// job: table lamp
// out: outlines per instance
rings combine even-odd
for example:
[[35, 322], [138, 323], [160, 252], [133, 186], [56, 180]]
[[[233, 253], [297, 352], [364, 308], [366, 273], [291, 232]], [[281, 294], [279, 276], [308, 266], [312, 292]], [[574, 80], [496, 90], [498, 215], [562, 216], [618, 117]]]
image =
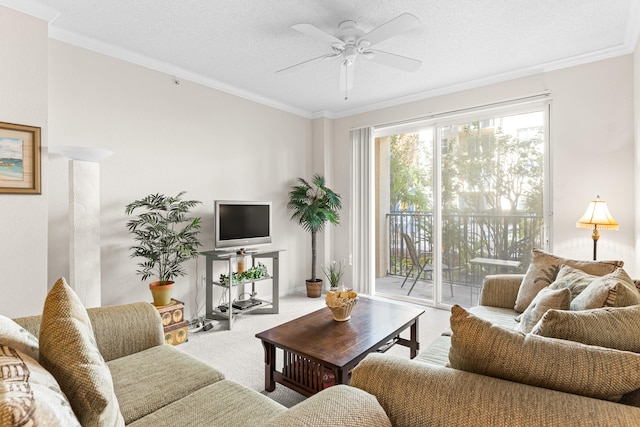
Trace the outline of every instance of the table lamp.
[[577, 221], [576, 226], [579, 228], [586, 228], [593, 229], [592, 238], [594, 243], [593, 250], [593, 260], [596, 260], [597, 246], [597, 242], [599, 238], [599, 234], [598, 229], [609, 230], [617, 230], [620, 226], [614, 219], [608, 210], [606, 203], [597, 196], [596, 199], [590, 202], [583, 216]]

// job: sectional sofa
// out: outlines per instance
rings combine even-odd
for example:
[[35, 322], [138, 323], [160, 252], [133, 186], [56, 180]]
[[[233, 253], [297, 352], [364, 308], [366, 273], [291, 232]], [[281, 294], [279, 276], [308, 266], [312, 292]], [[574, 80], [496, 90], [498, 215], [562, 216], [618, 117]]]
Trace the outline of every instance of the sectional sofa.
[[370, 354], [353, 370], [350, 386], [333, 386], [288, 409], [259, 393], [224, 378], [224, 374], [164, 342], [162, 323], [157, 310], [146, 302], [85, 310], [63, 279], [56, 283], [47, 297], [42, 315], [13, 319], [0, 316], [0, 425], [95, 426], [330, 426], [526, 426], [640, 426], [640, 283], [632, 281], [622, 269], [622, 262], [589, 262], [566, 260], [535, 250], [532, 265], [525, 275], [496, 275], [485, 278], [479, 305], [469, 310], [456, 306], [452, 308], [451, 327], [412, 360], [381, 354]]
[[532, 265], [525, 275], [495, 275], [485, 277], [479, 305], [468, 310], [457, 306], [452, 307], [451, 328], [411, 360], [380, 354], [369, 355], [353, 371], [351, 385], [376, 396], [394, 426], [603, 426], [640, 426], [640, 300], [639, 283], [631, 280], [622, 269], [622, 263], [614, 261], [597, 263], [568, 260], [534, 249]]
[[390, 422], [375, 397], [361, 390], [346, 386], [332, 387], [288, 409], [264, 395], [224, 378], [222, 373], [173, 346], [165, 344], [161, 318], [156, 309], [149, 303], [138, 303], [85, 310], [73, 291], [63, 280], [59, 280], [48, 294], [42, 315], [12, 319], [0, 317], [0, 425], [5, 426], [145, 426], [230, 426], [312, 426], [325, 425], [390, 427]]

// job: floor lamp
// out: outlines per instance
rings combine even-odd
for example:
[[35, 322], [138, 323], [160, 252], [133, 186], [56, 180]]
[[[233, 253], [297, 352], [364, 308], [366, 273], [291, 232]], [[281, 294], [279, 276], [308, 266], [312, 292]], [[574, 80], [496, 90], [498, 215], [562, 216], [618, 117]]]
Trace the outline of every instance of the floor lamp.
[[96, 307], [101, 305], [100, 231], [100, 195], [99, 162], [111, 155], [111, 151], [91, 147], [69, 146], [51, 147], [51, 151], [59, 153], [70, 159], [69, 164], [69, 229], [70, 285], [86, 307]]
[[593, 229], [592, 237], [593, 241], [593, 260], [596, 260], [597, 250], [597, 242], [600, 236], [599, 235], [598, 229], [609, 230], [618, 230], [619, 224], [614, 219], [607, 208], [606, 203], [598, 197], [590, 202], [583, 216], [577, 221], [576, 226], [579, 228], [584, 228]]

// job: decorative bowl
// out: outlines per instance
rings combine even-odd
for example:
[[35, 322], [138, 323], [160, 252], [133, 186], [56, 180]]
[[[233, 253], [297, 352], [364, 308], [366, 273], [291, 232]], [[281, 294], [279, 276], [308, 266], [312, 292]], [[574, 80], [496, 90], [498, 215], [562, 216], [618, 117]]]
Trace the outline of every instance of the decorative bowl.
[[333, 315], [334, 320], [341, 322], [346, 321], [350, 319], [351, 312], [353, 308], [357, 302], [357, 298], [343, 303], [342, 305], [335, 307], [329, 307]]
[[357, 293], [352, 290], [347, 290], [344, 286], [341, 290], [333, 291], [331, 290], [327, 292], [326, 299], [326, 303], [333, 315], [334, 320], [339, 321], [346, 321], [350, 319], [351, 312], [357, 301]]

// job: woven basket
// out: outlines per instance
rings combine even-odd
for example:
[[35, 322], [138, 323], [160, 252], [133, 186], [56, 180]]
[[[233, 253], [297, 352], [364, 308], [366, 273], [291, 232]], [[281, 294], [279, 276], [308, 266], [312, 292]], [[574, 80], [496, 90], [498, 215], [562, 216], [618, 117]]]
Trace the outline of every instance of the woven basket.
[[323, 284], [322, 280], [319, 280], [315, 281], [306, 281], [307, 297], [313, 298], [317, 298], [321, 296], [321, 292], [322, 290]]
[[350, 319], [351, 312], [353, 308], [357, 303], [357, 299], [355, 298], [344, 303], [340, 306], [336, 307], [328, 307], [332, 312], [334, 320], [339, 321], [346, 321]]

